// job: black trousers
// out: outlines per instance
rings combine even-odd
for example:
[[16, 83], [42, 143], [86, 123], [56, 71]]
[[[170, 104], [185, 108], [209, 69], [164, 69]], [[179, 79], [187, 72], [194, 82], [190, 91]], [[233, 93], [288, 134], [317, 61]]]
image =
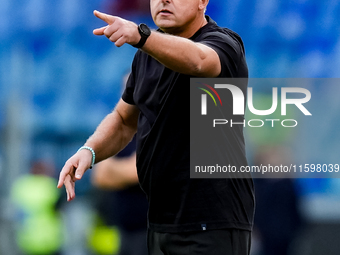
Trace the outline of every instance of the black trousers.
[[149, 255], [250, 255], [251, 237], [251, 232], [249, 231], [235, 229], [231, 229], [209, 230], [196, 232], [174, 233], [163, 233], [155, 232], [149, 229], [148, 232], [148, 243]]
[[119, 255], [146, 255], [148, 254], [146, 241], [146, 229], [131, 231], [126, 231], [122, 229], [120, 229], [120, 233], [121, 241], [120, 250], [118, 254]]

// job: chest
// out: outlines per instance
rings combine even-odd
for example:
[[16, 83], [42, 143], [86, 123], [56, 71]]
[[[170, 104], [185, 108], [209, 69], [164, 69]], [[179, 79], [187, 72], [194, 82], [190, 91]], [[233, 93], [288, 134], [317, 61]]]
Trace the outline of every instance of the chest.
[[167, 68], [151, 57], [147, 57], [138, 63], [136, 70], [135, 77], [135, 87], [133, 96], [135, 104], [142, 110], [146, 110], [151, 111], [155, 113], [159, 112], [159, 111], [164, 104], [177, 83], [178, 78], [180, 74], [171, 70]]

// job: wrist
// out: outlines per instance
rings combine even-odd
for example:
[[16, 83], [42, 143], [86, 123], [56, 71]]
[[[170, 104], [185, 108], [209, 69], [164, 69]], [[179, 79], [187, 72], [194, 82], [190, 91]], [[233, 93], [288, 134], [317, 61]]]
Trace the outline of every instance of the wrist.
[[138, 31], [140, 35], [140, 39], [138, 43], [133, 45], [132, 46], [136, 48], [142, 48], [147, 40], [151, 34], [151, 30], [150, 29], [146, 24], [142, 23], [138, 25]]
[[95, 152], [91, 147], [87, 146], [83, 146], [79, 148], [77, 152], [78, 152], [85, 149], [86, 150], [90, 151], [92, 155], [92, 159], [90, 169], [92, 169], [92, 168], [95, 163]]

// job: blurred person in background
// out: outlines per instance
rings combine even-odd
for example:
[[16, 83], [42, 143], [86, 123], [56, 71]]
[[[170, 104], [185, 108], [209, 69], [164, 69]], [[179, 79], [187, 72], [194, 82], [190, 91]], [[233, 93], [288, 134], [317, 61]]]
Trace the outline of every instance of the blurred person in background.
[[[155, 23], [161, 29], [152, 32], [145, 24], [138, 25], [126, 20], [95, 11], [96, 16], [106, 22], [107, 26], [94, 30], [95, 35], [104, 35], [119, 47], [127, 43], [139, 49], [132, 64], [132, 71], [121, 99], [113, 112], [104, 119], [95, 132], [79, 150], [65, 164], [61, 172], [58, 187], [65, 185], [69, 202], [75, 198], [75, 182], [81, 179], [85, 171], [96, 163], [116, 154], [126, 146], [137, 131], [137, 167], [140, 184], [148, 199], [149, 204], [148, 221], [148, 242], [149, 254], [159, 255], [163, 254], [178, 255], [182, 254], [241, 255], [249, 254], [254, 211], [253, 183], [251, 179], [190, 179], [190, 157], [189, 92], [190, 77], [248, 77], [248, 69], [245, 59], [244, 46], [240, 37], [231, 30], [219, 27], [209, 16], [204, 15], [209, 0], [151, 0], [151, 13]], [[247, 164], [244, 147], [243, 127], [237, 127], [228, 136], [224, 136], [227, 145], [223, 154], [230, 164], [239, 167]], [[243, 89], [248, 85], [242, 84]]]
[[[277, 173], [273, 173], [273, 178], [255, 178], [256, 214], [255, 212], [254, 230], [260, 242], [261, 251], [260, 255], [289, 255], [291, 250], [293, 250], [291, 246], [297, 235], [302, 223], [302, 219], [298, 207], [298, 196], [295, 181], [284, 173], [279, 177]], [[290, 161], [290, 154], [287, 148], [280, 146], [263, 146], [256, 155], [254, 161], [255, 165], [272, 165], [270, 166], [287, 165]]]
[[60, 214], [56, 211], [56, 207], [60, 194], [55, 188], [56, 181], [53, 177], [55, 173], [54, 165], [44, 160], [35, 160], [31, 166], [30, 173], [22, 176], [15, 181], [12, 187], [11, 194], [12, 199], [17, 209], [17, 224], [16, 229], [17, 235], [17, 244], [23, 253], [33, 255], [55, 255], [59, 254], [62, 246], [62, 229]]
[[147, 209], [148, 205], [145, 195], [139, 186], [136, 165], [136, 156], [135, 152], [136, 148], [135, 139], [132, 140], [124, 149], [114, 157], [105, 160], [97, 164], [92, 174], [92, 182], [94, 186], [103, 190], [98, 195], [97, 207], [106, 224], [110, 226], [118, 226], [120, 237], [120, 242], [119, 255], [147, 255], [146, 237], [147, 223]]

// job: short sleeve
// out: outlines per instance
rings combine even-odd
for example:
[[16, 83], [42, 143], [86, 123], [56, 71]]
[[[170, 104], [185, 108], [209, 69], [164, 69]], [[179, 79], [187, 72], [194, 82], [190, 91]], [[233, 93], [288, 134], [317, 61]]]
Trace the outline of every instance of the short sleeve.
[[127, 103], [131, 105], [135, 105], [135, 103], [133, 98], [135, 87], [135, 83], [136, 67], [136, 63], [137, 53], [132, 63], [132, 66], [130, 74], [127, 80], [126, 86], [124, 91], [122, 95], [122, 100]]
[[247, 65], [245, 59], [244, 47], [240, 37], [236, 34], [223, 30], [207, 33], [204, 37], [199, 43], [205, 44], [214, 50], [218, 55], [220, 59], [221, 65], [221, 72], [219, 77], [241, 77], [248, 78], [248, 70]]
[[133, 105], [135, 104], [133, 98], [134, 88], [135, 84], [134, 79], [134, 74], [131, 72], [127, 81], [125, 89], [122, 95], [122, 100], [127, 103], [131, 105]]

